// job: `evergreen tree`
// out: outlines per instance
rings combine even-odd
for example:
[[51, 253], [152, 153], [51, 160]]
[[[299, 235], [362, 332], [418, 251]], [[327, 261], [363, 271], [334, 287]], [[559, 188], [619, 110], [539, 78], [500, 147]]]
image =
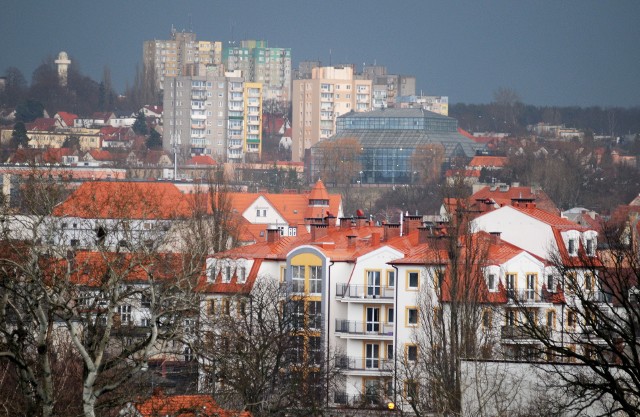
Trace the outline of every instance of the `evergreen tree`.
[[134, 123], [132, 127], [133, 131], [138, 135], [145, 135], [149, 134], [149, 131], [146, 123], [146, 119], [143, 112], [141, 111], [137, 113], [136, 120]]
[[28, 143], [29, 139], [27, 135], [25, 124], [22, 122], [17, 122], [14, 127], [11, 138], [11, 143], [13, 148], [24, 148], [28, 147]]
[[151, 129], [149, 136], [146, 141], [146, 145], [148, 149], [161, 149], [163, 144], [161, 135], [154, 129]]

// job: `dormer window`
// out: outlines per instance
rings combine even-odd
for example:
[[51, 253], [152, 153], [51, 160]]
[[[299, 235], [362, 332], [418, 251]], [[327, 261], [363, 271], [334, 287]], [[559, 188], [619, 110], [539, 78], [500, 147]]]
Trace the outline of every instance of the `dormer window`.
[[590, 238], [588, 239], [586, 239], [586, 252], [588, 256], [594, 256], [595, 254], [595, 244], [594, 239]]
[[494, 274], [488, 274], [487, 277], [487, 286], [489, 291], [495, 291], [496, 289], [496, 275]]
[[577, 252], [576, 239], [573, 239], [573, 238], [568, 240], [568, 252], [570, 256], [576, 256], [577, 254]]
[[310, 205], [311, 206], [328, 206], [329, 204], [329, 200], [321, 199], [311, 199], [310, 201], [309, 199]]

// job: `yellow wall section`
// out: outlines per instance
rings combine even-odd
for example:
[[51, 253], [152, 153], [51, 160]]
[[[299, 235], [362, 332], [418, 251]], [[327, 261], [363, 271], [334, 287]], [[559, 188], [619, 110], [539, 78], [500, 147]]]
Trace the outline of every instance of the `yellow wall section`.
[[316, 255], [308, 253], [303, 253], [305, 254], [301, 254], [294, 256], [291, 260], [291, 265], [297, 265], [322, 266], [322, 259]]

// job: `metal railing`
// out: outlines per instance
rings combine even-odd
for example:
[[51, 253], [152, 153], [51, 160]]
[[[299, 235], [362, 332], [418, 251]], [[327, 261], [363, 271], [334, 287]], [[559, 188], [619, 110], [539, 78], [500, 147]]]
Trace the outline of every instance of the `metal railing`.
[[540, 335], [541, 331], [543, 336], [547, 338], [551, 336], [551, 328], [544, 326], [539, 326], [535, 329], [533, 329], [528, 326], [514, 326], [506, 325], [501, 327], [501, 338], [504, 339], [518, 340], [525, 339], [538, 339]]
[[336, 319], [336, 326], [335, 331], [339, 333], [370, 335], [393, 336], [394, 332], [394, 323], [370, 322], [352, 321], [350, 320]]
[[347, 356], [338, 356], [335, 360], [336, 368], [340, 369], [351, 370], [380, 371], [388, 371], [393, 370], [393, 366], [394, 362], [393, 359], [369, 358], [362, 358]]
[[382, 286], [358, 285], [339, 283], [336, 286], [336, 296], [345, 298], [376, 299], [393, 299], [395, 291], [394, 288], [390, 288]]

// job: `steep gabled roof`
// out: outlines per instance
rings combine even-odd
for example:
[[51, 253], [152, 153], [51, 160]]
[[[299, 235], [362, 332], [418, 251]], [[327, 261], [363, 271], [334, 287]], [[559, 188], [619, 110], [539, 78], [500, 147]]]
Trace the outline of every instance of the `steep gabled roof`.
[[534, 201], [536, 206], [552, 214], [559, 215], [560, 211], [544, 191], [523, 186], [486, 186], [474, 193], [468, 200], [472, 203], [482, 200], [494, 202], [498, 206], [512, 205], [513, 201], [525, 199]]

